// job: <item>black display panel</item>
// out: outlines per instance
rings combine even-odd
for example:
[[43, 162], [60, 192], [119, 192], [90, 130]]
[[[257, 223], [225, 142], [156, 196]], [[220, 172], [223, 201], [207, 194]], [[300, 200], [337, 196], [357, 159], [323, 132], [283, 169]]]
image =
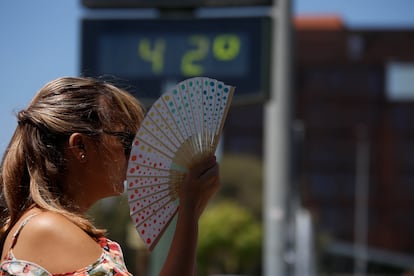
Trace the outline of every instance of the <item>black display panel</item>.
[[170, 85], [191, 77], [204, 76], [215, 78], [237, 87], [234, 99], [264, 99], [267, 93], [270, 53], [270, 18], [220, 18], [218, 19], [156, 19], [152, 20], [122, 19], [84, 19], [82, 23], [82, 74], [96, 77], [109, 76], [124, 80], [132, 85], [138, 97], [142, 99], [152, 100], [158, 98]]

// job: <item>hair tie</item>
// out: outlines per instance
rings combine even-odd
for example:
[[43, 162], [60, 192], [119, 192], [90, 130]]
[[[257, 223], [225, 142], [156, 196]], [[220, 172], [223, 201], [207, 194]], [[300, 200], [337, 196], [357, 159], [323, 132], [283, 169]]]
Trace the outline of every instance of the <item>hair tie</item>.
[[31, 122], [31, 121], [28, 116], [26, 110], [20, 110], [22, 111], [18, 112], [17, 117], [18, 125], [22, 125], [21, 126], [26, 124], [30, 122]]

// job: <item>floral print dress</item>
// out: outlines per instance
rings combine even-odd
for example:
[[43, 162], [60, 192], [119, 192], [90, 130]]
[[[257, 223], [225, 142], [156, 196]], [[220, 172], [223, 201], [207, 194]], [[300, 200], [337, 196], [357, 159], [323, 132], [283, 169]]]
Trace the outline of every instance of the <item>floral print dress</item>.
[[122, 251], [119, 244], [104, 237], [100, 238], [98, 242], [102, 249], [102, 254], [96, 262], [88, 266], [75, 271], [62, 274], [52, 274], [37, 264], [15, 258], [12, 251], [13, 247], [16, 242], [19, 233], [30, 218], [29, 216], [22, 224], [13, 236], [12, 247], [0, 264], [0, 276], [5, 275], [34, 276], [47, 276], [54, 275], [69, 276], [73, 275], [80, 276], [97, 275], [101, 276], [105, 275], [122, 276], [128, 276], [132, 275], [128, 272], [124, 262]]

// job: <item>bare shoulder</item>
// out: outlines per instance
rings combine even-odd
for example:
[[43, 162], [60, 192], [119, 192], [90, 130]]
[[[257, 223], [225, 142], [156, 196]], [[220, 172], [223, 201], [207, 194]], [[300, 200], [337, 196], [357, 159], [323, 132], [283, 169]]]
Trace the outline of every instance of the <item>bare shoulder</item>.
[[37, 263], [53, 274], [60, 273], [71, 272], [87, 266], [95, 262], [102, 254], [102, 250], [95, 240], [88, 235], [76, 225], [64, 216], [50, 212], [43, 212], [32, 217], [22, 229], [13, 249], [13, 252], [16, 258]]
[[46, 247], [50, 250], [59, 250], [59, 246], [63, 249], [69, 249], [77, 244], [83, 244], [87, 239], [93, 241], [85, 232], [64, 216], [51, 212], [43, 212], [34, 216], [29, 220], [21, 231], [15, 247], [17, 251], [18, 245], [32, 245], [37, 249]]

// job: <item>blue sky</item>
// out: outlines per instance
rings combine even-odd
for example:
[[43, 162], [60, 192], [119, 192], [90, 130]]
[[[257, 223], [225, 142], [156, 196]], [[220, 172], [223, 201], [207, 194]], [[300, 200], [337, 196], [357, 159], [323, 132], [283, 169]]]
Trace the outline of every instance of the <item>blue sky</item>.
[[[0, 0], [0, 7], [0, 81], [1, 85], [0, 100], [0, 156], [2, 156], [16, 125], [14, 112], [24, 108], [36, 92], [48, 81], [61, 76], [79, 74], [79, 21], [85, 12], [82, 8], [78, 0]], [[340, 15], [348, 26], [352, 28], [366, 27], [381, 28], [414, 28], [414, 17], [412, 13], [414, 9], [414, 0], [293, 0], [293, 14], [320, 14], [327, 13]]]

